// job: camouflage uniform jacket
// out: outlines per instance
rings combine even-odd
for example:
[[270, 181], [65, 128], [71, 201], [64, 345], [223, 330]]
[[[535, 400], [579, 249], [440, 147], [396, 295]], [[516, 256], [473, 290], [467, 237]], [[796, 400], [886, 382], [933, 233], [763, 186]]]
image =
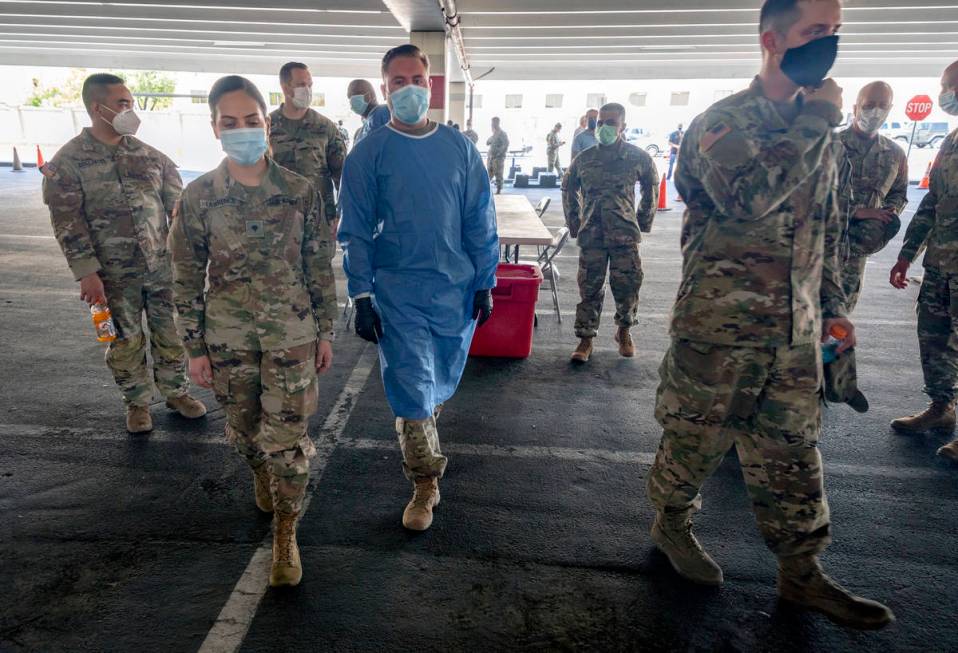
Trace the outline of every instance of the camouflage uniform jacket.
[[[840, 167], [839, 196], [842, 215], [850, 220], [857, 208], [885, 209], [899, 216], [907, 205], [908, 175], [908, 162], [904, 151], [893, 140], [881, 135], [871, 138], [862, 135], [853, 128], [848, 128], [838, 135], [843, 146], [844, 165]], [[874, 221], [850, 221], [848, 227], [850, 232], [878, 226]], [[862, 253], [851, 251], [854, 256]]]
[[942, 144], [931, 173], [929, 191], [923, 199], [905, 234], [904, 244], [898, 257], [914, 262], [923, 246], [927, 246], [924, 261], [924, 267], [950, 272], [958, 270], [958, 130], [951, 132]]
[[[567, 225], [575, 231], [574, 226], [578, 225], [578, 242], [580, 247], [616, 247], [632, 245], [641, 241], [640, 231], [650, 231], [658, 202], [658, 173], [652, 158], [643, 150], [620, 139], [614, 145], [594, 147], [584, 151], [573, 161], [563, 180], [562, 189], [563, 204]], [[637, 182], [641, 185], [641, 205], [636, 209], [635, 186]], [[579, 191], [585, 206], [580, 206]]]
[[487, 146], [489, 146], [488, 155], [488, 159], [496, 159], [505, 158], [507, 154], [509, 146], [509, 140], [508, 135], [501, 129], [493, 133], [493, 134], [487, 141]]
[[[671, 329], [674, 337], [729, 346], [748, 347], [774, 347], [815, 343], [821, 335], [821, 317], [843, 317], [846, 312], [839, 257], [843, 224], [837, 201], [837, 170], [838, 142], [832, 131], [842, 118], [839, 109], [825, 102], [801, 102], [781, 108], [763, 96], [760, 80], [756, 79], [750, 88], [716, 103], [694, 121], [681, 145], [676, 184], [687, 205], [682, 234], [683, 276], [674, 310]], [[780, 111], [792, 111], [795, 119], [788, 121]]]
[[555, 131], [550, 131], [547, 137], [547, 153], [551, 154], [557, 151], [560, 147], [560, 141], [558, 135]]
[[292, 120], [284, 116], [281, 107], [270, 114], [270, 143], [272, 156], [275, 162], [308, 179], [318, 191], [323, 199], [326, 220], [333, 220], [336, 214], [334, 182], [338, 188], [346, 154], [346, 146], [337, 124], [310, 108], [302, 120]]
[[269, 160], [269, 168], [259, 188], [248, 188], [230, 178], [225, 161], [216, 169], [188, 184], [174, 218], [170, 236], [174, 281], [174, 300], [178, 314], [178, 329], [191, 358], [207, 354], [207, 345], [247, 351], [272, 351], [289, 349], [316, 339], [332, 340], [336, 309], [335, 283], [331, 263], [334, 250], [328, 223], [324, 219], [311, 182]]
[[174, 163], [158, 150], [131, 136], [124, 136], [115, 150], [95, 138], [87, 127], [80, 134], [64, 145], [43, 169], [43, 200], [49, 207], [54, 232], [76, 280], [101, 270], [105, 273], [130, 267], [142, 259], [151, 273], [170, 266], [167, 246], [168, 220], [182, 191], [182, 182]]

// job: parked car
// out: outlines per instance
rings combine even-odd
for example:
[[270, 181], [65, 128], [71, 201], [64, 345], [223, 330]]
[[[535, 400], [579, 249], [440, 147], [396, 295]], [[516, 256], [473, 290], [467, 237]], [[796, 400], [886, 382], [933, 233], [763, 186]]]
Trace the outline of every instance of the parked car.
[[915, 137], [915, 145], [920, 148], [929, 147], [938, 147], [948, 135], [949, 131], [949, 124], [946, 122], [923, 122], [918, 125]]
[[[919, 148], [932, 147], [938, 147], [949, 133], [949, 122], [920, 122], [914, 132], [914, 145]], [[909, 122], [886, 122], [881, 129], [880, 133], [896, 141], [903, 147], [907, 147], [912, 137], [913, 123]]]
[[902, 144], [907, 147], [908, 142], [911, 138], [912, 126], [911, 122], [886, 122], [880, 129], [880, 134], [885, 136]]
[[636, 146], [644, 149], [650, 156], [655, 157], [667, 152], [668, 146], [660, 142], [650, 131], [643, 128], [634, 127], [626, 129], [624, 136], [626, 141]]

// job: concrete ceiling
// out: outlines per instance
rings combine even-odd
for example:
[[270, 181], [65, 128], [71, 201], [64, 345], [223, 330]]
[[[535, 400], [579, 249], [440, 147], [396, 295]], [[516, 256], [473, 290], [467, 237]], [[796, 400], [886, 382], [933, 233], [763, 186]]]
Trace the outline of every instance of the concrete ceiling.
[[[759, 0], [520, 0], [457, 0], [465, 41], [475, 75], [495, 66], [491, 79], [595, 79], [752, 77], [759, 63], [758, 28]], [[846, 0], [840, 59], [835, 74], [847, 76], [938, 76], [945, 65], [958, 58], [958, 0]]]
[[[408, 39], [408, 29], [442, 29], [442, 19], [437, 0], [126, 0], [119, 2], [54, 0], [0, 0], [0, 64], [135, 68], [222, 72], [273, 73], [282, 62], [295, 58], [308, 63], [323, 76], [376, 76], [383, 51]], [[558, 0], [456, 0], [474, 76], [495, 68], [489, 79], [605, 79], [750, 77], [758, 66], [757, 21], [759, 0]], [[938, 76], [943, 66], [958, 57], [958, 0], [853, 0], [846, 3], [840, 63], [835, 73], [847, 76]]]
[[335, 76], [375, 76], [384, 50], [408, 40], [408, 33], [380, 0], [129, 0], [110, 2], [60, 0], [19, 0], [0, 2], [0, 64], [47, 65], [134, 69], [156, 69], [211, 72], [275, 73], [283, 63], [292, 59], [308, 62], [317, 74]]

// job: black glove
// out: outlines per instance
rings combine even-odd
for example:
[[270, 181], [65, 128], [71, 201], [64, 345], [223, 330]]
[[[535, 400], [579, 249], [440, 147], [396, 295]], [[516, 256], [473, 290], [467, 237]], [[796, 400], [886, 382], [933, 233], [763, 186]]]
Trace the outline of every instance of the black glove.
[[570, 238], [577, 239], [580, 228], [580, 224], [577, 220], [575, 224], [568, 224], [570, 234]]
[[478, 323], [477, 328], [482, 326], [491, 316], [493, 311], [493, 303], [491, 290], [481, 290], [476, 292], [474, 297], [473, 316], [473, 320], [478, 319]]
[[380, 317], [376, 312], [374, 308], [370, 297], [366, 297], [355, 300], [355, 331], [358, 336], [372, 343], [378, 343], [383, 333]]

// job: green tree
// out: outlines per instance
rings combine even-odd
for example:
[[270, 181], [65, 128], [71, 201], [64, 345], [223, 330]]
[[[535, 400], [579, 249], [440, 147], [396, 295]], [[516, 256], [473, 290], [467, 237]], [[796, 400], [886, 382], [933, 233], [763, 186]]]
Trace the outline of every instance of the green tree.
[[175, 90], [175, 80], [169, 75], [155, 71], [140, 71], [119, 75], [124, 77], [130, 90], [134, 94], [138, 107], [142, 110], [166, 109], [172, 107], [172, 97], [135, 97], [139, 94], [173, 94]]
[[82, 99], [81, 94], [83, 82], [87, 75], [86, 69], [80, 68], [72, 68], [65, 82], [54, 86], [48, 86], [44, 84], [37, 78], [32, 78], [33, 92], [25, 100], [25, 105], [37, 107], [77, 107], [82, 106]]

